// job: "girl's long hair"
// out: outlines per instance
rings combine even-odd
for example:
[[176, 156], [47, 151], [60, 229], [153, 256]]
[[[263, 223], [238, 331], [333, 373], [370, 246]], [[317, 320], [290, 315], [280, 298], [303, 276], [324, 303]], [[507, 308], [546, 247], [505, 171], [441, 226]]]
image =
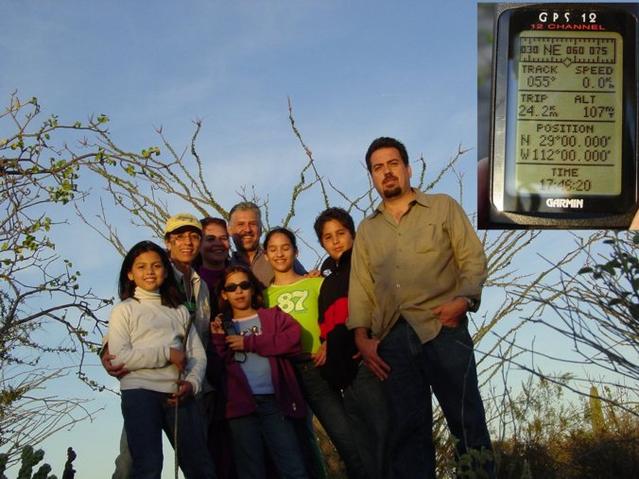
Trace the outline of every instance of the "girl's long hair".
[[264, 307], [264, 289], [261, 283], [250, 269], [242, 265], [233, 265], [226, 268], [223, 276], [217, 287], [216, 295], [218, 302], [219, 311], [227, 318], [232, 317], [232, 310], [229, 302], [222, 297], [222, 292], [228, 277], [234, 273], [244, 273], [247, 277], [251, 285], [252, 294], [251, 303], [251, 307], [256, 310]]
[[184, 297], [179, 291], [168, 254], [164, 249], [155, 243], [150, 241], [141, 241], [132, 247], [126, 255], [123, 261], [119, 275], [118, 286], [118, 290], [119, 298], [123, 301], [129, 298], [134, 298], [135, 289], [136, 287], [135, 282], [128, 278], [128, 273], [131, 272], [135, 259], [142, 254], [146, 252], [154, 252], [158, 254], [162, 262], [166, 273], [166, 277], [162, 283], [159, 290], [162, 304], [169, 307], [176, 308], [184, 303]]

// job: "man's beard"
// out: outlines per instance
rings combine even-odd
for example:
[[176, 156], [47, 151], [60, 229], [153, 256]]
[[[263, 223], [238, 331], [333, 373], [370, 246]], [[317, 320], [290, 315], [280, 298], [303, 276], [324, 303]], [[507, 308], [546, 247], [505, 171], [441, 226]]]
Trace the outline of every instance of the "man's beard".
[[256, 245], [253, 241], [249, 246], [251, 247], [247, 249], [244, 244], [243, 238], [241, 237], [236, 237], [238, 236], [234, 237], [233, 238], [236, 250], [242, 252], [246, 252], [255, 251], [257, 250], [259, 246], [259, 242], [258, 241]]
[[399, 196], [402, 194], [402, 190], [400, 186], [397, 186], [392, 188], [386, 189], [383, 190], [383, 194], [384, 198], [389, 199]]

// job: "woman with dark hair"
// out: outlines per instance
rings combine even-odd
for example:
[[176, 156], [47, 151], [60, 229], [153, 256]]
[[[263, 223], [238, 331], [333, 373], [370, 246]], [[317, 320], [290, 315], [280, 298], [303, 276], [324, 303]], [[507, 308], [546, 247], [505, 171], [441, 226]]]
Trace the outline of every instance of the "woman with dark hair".
[[215, 478], [214, 468], [206, 448], [205, 432], [197, 406], [191, 399], [200, 389], [206, 366], [205, 352], [178, 290], [167, 253], [158, 245], [148, 240], [135, 245], [125, 256], [119, 276], [118, 291], [121, 302], [113, 308], [109, 322], [109, 346], [113, 365], [123, 365], [130, 372], [120, 378], [122, 410], [127, 440], [132, 459], [131, 478], [160, 478], [162, 469], [162, 430], [173, 441], [175, 417], [177, 412], [179, 425], [177, 439], [178, 462], [187, 478]]
[[[217, 298], [215, 292], [225, 270], [229, 263], [229, 259], [230, 241], [226, 221], [221, 218], [207, 216], [200, 220], [202, 228], [202, 238], [199, 253], [193, 264], [194, 267], [200, 276], [206, 283], [211, 294], [211, 304], [214, 311], [216, 310], [217, 302]], [[217, 314], [212, 314], [213, 317]]]
[[[225, 417], [226, 399], [224, 393], [224, 363], [213, 348], [207, 348], [207, 379], [214, 389], [214, 400], [208, 404], [207, 413], [212, 419], [208, 429], [208, 448], [215, 462], [218, 479], [236, 479], [233, 457], [230, 431]], [[229, 263], [229, 254], [230, 244], [226, 221], [221, 218], [208, 216], [201, 219], [202, 237], [198, 255], [192, 265], [207, 286], [210, 294], [211, 318], [215, 317], [218, 312], [218, 286], [224, 277], [224, 271]]]
[[226, 414], [232, 435], [236, 469], [239, 478], [266, 478], [265, 444], [281, 478], [307, 478], [302, 457], [291, 418], [302, 418], [306, 414], [304, 400], [296, 379], [294, 369], [288, 358], [300, 353], [300, 328], [290, 316], [277, 308], [265, 309], [261, 285], [252, 272], [243, 266], [227, 267], [218, 288], [219, 309], [221, 313], [211, 324], [212, 342], [218, 353], [224, 360], [226, 367]]

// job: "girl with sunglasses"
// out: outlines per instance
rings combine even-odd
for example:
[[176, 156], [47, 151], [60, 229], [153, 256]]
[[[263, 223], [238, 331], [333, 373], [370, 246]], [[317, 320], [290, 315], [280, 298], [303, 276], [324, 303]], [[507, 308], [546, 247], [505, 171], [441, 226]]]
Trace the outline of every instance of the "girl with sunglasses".
[[304, 400], [296, 379], [294, 369], [288, 358], [300, 353], [300, 327], [289, 315], [276, 308], [265, 309], [261, 285], [251, 271], [242, 266], [231, 266], [226, 268], [218, 290], [219, 305], [221, 313], [211, 324], [212, 342], [218, 353], [225, 360], [227, 397], [226, 412], [232, 436], [236, 468], [239, 479], [266, 477], [264, 450], [265, 444], [280, 476], [284, 478], [307, 478], [302, 457], [291, 418], [303, 418], [306, 414]]

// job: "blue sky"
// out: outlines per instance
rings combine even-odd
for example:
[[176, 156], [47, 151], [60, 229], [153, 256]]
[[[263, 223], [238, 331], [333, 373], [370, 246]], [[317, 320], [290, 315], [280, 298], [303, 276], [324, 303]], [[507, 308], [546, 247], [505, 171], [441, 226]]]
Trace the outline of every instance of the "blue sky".
[[[62, 2], [14, 2], [2, 19], [0, 93], [6, 98], [16, 88], [22, 97], [38, 96], [46, 112], [70, 122], [100, 113], [109, 114], [111, 135], [121, 147], [137, 151], [160, 142], [153, 128], [160, 126], [179, 151], [189, 145], [194, 119], [202, 119], [204, 125], [198, 141], [198, 151], [207, 164], [207, 182], [226, 209], [235, 202], [241, 185], [253, 186], [263, 198], [269, 196], [271, 225], [280, 223], [288, 207], [288, 193], [306, 159], [288, 123], [287, 98], [292, 101], [297, 124], [318, 162], [320, 172], [352, 195], [364, 191], [367, 184], [362, 164], [365, 147], [377, 136], [392, 135], [402, 139], [414, 159], [423, 154], [431, 171], [437, 171], [461, 145], [473, 148], [476, 141], [475, 102], [475, 3], [466, 1], [427, 4], [423, 2], [365, 2], [361, 1], [189, 2], [185, 5], [161, 0], [157, 2]], [[72, 247], [77, 263], [101, 273], [101, 258], [96, 257], [92, 240]], [[474, 177], [475, 156], [472, 151], [464, 157], [460, 169], [469, 166], [464, 185], [466, 208], [474, 211], [475, 184]], [[309, 212], [298, 216], [292, 226], [307, 231], [318, 211], [319, 197], [314, 191], [305, 197], [300, 205]], [[122, 226], [119, 231], [133, 244], [141, 233]], [[306, 262], [317, 260], [312, 254]]]
[[[6, 102], [14, 89], [23, 97], [38, 96], [47, 113], [55, 113], [64, 121], [85, 120], [90, 114], [108, 114], [113, 137], [120, 146], [136, 151], [159, 142], [153, 127], [161, 126], [179, 151], [188, 145], [196, 117], [204, 122], [197, 148], [207, 165], [207, 182], [227, 209], [235, 202], [241, 185], [252, 185], [271, 201], [271, 222], [276, 225], [287, 209], [287, 195], [306, 159], [288, 123], [287, 97], [292, 100], [297, 124], [317, 160], [321, 173], [353, 195], [367, 188], [362, 155], [372, 139], [386, 134], [401, 139], [414, 159], [423, 154], [432, 173], [442, 167], [459, 146], [476, 147], [476, 4], [468, 0], [441, 2], [409, 1], [199, 1], [179, 2], [163, 0], [151, 2], [31, 1], [7, 1], [0, 22], [0, 101]], [[78, 477], [108, 477], [117, 452], [121, 422], [118, 399], [103, 393], [93, 403], [107, 408], [91, 423], [84, 423], [46, 443], [47, 456], [59, 474], [67, 444], [76, 448]], [[59, 250], [83, 270], [83, 276], [98, 293], [114, 296], [118, 257], [109, 245], [73, 222], [66, 227]], [[464, 176], [464, 206], [470, 214], [475, 210], [475, 151], [468, 152], [458, 166]], [[313, 241], [310, 225], [320, 208], [316, 191], [307, 196], [293, 225], [307, 232], [306, 238]], [[129, 246], [149, 233], [129, 228], [126, 218], [117, 218]], [[453, 179], [442, 182], [441, 190], [457, 195]], [[92, 396], [86, 388], [74, 382], [70, 385], [79, 395]], [[95, 364], [95, 377], [115, 385]], [[172, 463], [166, 460], [164, 477], [169, 477]]]

